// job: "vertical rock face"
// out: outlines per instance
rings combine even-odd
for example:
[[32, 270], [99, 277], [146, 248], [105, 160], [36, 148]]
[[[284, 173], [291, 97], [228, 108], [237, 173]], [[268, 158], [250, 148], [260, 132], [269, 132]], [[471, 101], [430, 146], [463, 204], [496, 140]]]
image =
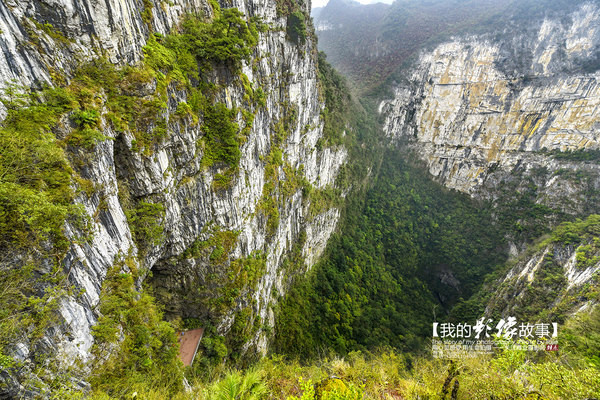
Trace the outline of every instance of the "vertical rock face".
[[598, 163], [575, 162], [578, 157], [569, 157], [566, 152], [588, 153], [599, 147], [598, 112], [599, 87], [597, 50], [600, 43], [600, 11], [595, 4], [584, 4], [565, 18], [531, 21], [530, 26], [516, 31], [512, 28], [500, 34], [458, 38], [438, 46], [432, 51], [423, 53], [407, 76], [407, 81], [395, 88], [395, 99], [381, 103], [380, 109], [386, 116], [385, 131], [396, 141], [404, 140], [424, 160], [432, 175], [447, 186], [475, 196], [494, 199], [496, 186], [514, 176], [532, 176], [539, 188], [536, 201], [568, 213], [586, 213], [585, 198], [563, 171], [580, 171], [595, 178], [589, 180], [593, 190], [598, 189]]
[[[201, 162], [206, 149], [198, 144], [204, 135], [201, 118], [176, 117], [177, 106], [189, 96], [173, 84], [168, 87], [168, 102], [163, 112], [167, 129], [166, 138], [146, 152], [137, 151], [134, 133], [113, 129], [104, 110], [101, 116], [102, 135], [107, 136], [86, 155], [79, 174], [93, 183], [95, 191], [76, 198], [93, 221], [93, 238], [87, 243], [73, 243], [62, 264], [73, 286], [85, 290], [80, 296], [66, 296], [59, 305], [63, 321], [44, 340], [47, 347], [58, 351], [60, 361], [68, 364], [77, 358], [87, 360], [92, 342], [91, 329], [97, 318], [96, 308], [104, 275], [116, 260], [132, 256], [143, 271], [152, 271], [151, 285], [165, 304], [167, 315], [211, 320], [224, 335], [239, 317], [241, 325], [258, 325], [248, 333], [244, 349], [266, 350], [268, 338], [261, 328], [273, 325], [270, 304], [286, 290], [291, 274], [305, 272], [321, 254], [340, 214], [335, 208], [314, 205], [308, 193], [333, 188], [339, 170], [348, 155], [345, 149], [316, 146], [323, 133], [315, 44], [311, 38], [296, 44], [286, 36], [286, 18], [278, 16], [274, 0], [236, 0], [232, 5], [248, 17], [260, 17], [268, 29], [262, 32], [250, 60], [242, 63], [241, 71], [254, 89], [261, 88], [265, 94], [264, 106], [250, 106], [239, 77], [227, 68], [215, 65], [208, 80], [215, 84], [214, 100], [236, 110], [236, 121], [243, 126], [243, 111], [251, 111], [255, 116], [240, 147], [241, 160], [229, 184], [219, 185], [220, 174], [227, 171], [220, 163], [208, 167]], [[58, 76], [67, 80], [81, 62], [102, 56], [119, 65], [134, 64], [143, 59], [143, 48], [151, 31], [165, 35], [178, 25], [185, 14], [213, 15], [213, 7], [201, 0], [150, 1], [134, 0], [52, 0], [18, 1], [0, 1], [0, 80], [5, 88], [13, 81], [28, 87], [56, 81]], [[165, 214], [158, 220], [163, 229], [161, 240], [138, 249], [125, 212], [126, 203], [135, 204], [142, 202], [161, 203]], [[231, 288], [249, 259], [257, 259], [260, 266], [251, 279]], [[301, 268], [281, 268], [292, 251], [302, 259]], [[24, 342], [15, 356], [23, 361], [33, 356], [33, 350]], [[151, 86], [136, 89], [138, 98], [155, 89]], [[224, 298], [226, 289], [235, 290], [224, 306], [218, 302]], [[69, 238], [79, 235], [76, 228], [66, 225]], [[285, 132], [275, 141], [275, 135], [282, 125]], [[275, 151], [278, 163], [268, 161]], [[70, 131], [68, 122], [58, 131]]]
[[[406, 73], [406, 79], [396, 87], [394, 99], [380, 103], [380, 111], [386, 117], [384, 130], [394, 143], [409, 149], [422, 161], [433, 177], [448, 187], [467, 193], [476, 198], [490, 200], [500, 216], [499, 225], [509, 222], [511, 256], [517, 256], [527, 240], [519, 236], [527, 220], [537, 220], [547, 228], [555, 225], [558, 220], [595, 214], [599, 206], [600, 174], [600, 146], [599, 105], [600, 83], [598, 51], [600, 44], [600, 10], [596, 4], [587, 2], [563, 16], [531, 21], [517, 29], [507, 20], [505, 32], [455, 38], [423, 53]], [[532, 253], [522, 254], [506, 277], [494, 283], [494, 294], [488, 304], [487, 313], [531, 317], [546, 309], [546, 316], [562, 316], [589, 302], [597, 291], [597, 250], [590, 237], [575, 244], [563, 239], [549, 242]], [[534, 236], [539, 236], [543, 230], [535, 230]]]

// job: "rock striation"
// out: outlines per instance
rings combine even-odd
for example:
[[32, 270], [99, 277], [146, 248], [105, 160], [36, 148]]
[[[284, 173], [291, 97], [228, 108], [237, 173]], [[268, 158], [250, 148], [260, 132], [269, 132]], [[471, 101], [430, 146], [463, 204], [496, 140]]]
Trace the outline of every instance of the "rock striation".
[[[600, 40], [598, 33], [600, 13], [596, 4], [585, 4], [566, 18], [538, 21], [519, 31], [505, 31], [499, 34], [461, 37], [439, 45], [432, 51], [422, 53], [412, 69], [407, 72], [406, 81], [396, 86], [394, 100], [381, 102], [380, 111], [386, 116], [385, 131], [394, 141], [405, 140], [426, 164], [432, 175], [447, 186], [479, 197], [493, 198], [493, 187], [514, 170], [547, 168], [550, 173], [544, 181], [537, 200], [544, 203], [556, 202], [557, 195], [564, 198], [574, 195], [572, 191], [560, 186], [572, 186], [552, 174], [563, 168], [588, 170], [597, 175], [596, 165], [574, 165], [553, 156], [558, 152], [598, 149], [598, 81], [596, 53]], [[561, 207], [568, 212], [570, 205]]]
[[562, 225], [550, 237], [516, 260], [503, 278], [496, 283], [497, 287], [487, 303], [486, 310], [487, 315], [515, 316], [521, 319], [545, 319], [545, 322], [557, 322], [562, 324], [569, 315], [591, 308], [597, 304], [600, 272], [600, 257], [597, 252], [599, 242], [597, 237], [598, 215], [593, 215], [585, 220]]
[[[253, 88], [261, 88], [265, 95], [263, 106], [250, 106], [239, 77], [226, 66], [215, 65], [207, 80], [216, 86], [213, 99], [236, 111], [236, 122], [244, 127], [244, 112], [252, 112], [253, 118], [240, 147], [241, 161], [227, 185], [216, 183], [227, 168], [219, 163], [207, 167], [202, 161], [205, 150], [197, 145], [204, 135], [201, 121], [176, 116], [178, 107], [190, 95], [173, 84], [167, 88], [168, 100], [163, 113], [168, 135], [146, 152], [137, 151], [134, 132], [114, 130], [105, 107], [101, 109], [100, 131], [106, 139], [96, 144], [78, 167], [81, 177], [93, 183], [93, 193], [80, 193], [76, 200], [92, 220], [93, 236], [88, 242], [75, 240], [82, 232], [67, 223], [67, 234], [73, 241], [65, 258], [59, 262], [73, 287], [81, 292], [60, 299], [59, 320], [35, 347], [25, 340], [15, 346], [14, 358], [23, 363], [31, 363], [39, 353], [55, 354], [59, 364], [70, 365], [76, 360], [88, 362], [93, 341], [91, 330], [98, 317], [97, 307], [103, 280], [109, 268], [119, 260], [129, 256], [147, 279], [164, 305], [168, 317], [210, 319], [220, 334], [226, 334], [234, 323], [253, 326], [241, 351], [265, 352], [269, 342], [264, 330], [273, 325], [271, 306], [286, 290], [292, 274], [305, 272], [322, 253], [340, 215], [334, 206], [318, 207], [308, 191], [332, 190], [348, 152], [342, 147], [316, 146], [323, 133], [321, 112], [324, 107], [318, 79], [315, 43], [310, 36], [305, 41], [293, 42], [286, 34], [286, 18], [278, 13], [275, 0], [237, 0], [220, 6], [238, 8], [246, 18], [258, 17], [265, 27], [249, 60], [242, 62], [240, 76], [244, 75]], [[70, 80], [80, 64], [100, 56], [117, 65], [136, 65], [144, 59], [143, 49], [152, 33], [166, 35], [178, 26], [186, 14], [214, 15], [212, 4], [199, 0], [49, 0], [19, 1], [0, 1], [0, 86], [6, 88], [14, 84], [36, 88]], [[161, 241], [140, 248], [126, 214], [128, 205], [142, 202], [160, 203], [165, 211], [159, 221], [163, 231]], [[261, 259], [261, 267], [254, 280], [240, 288], [227, 307], [216, 312], [209, 307], [224, 294], [222, 290], [238, 272], [232, 268], [250, 257]], [[277, 144], [280, 160], [274, 166], [267, 161], [275, 148], [277, 126], [285, 126], [285, 134]], [[301, 256], [301, 267], [294, 270], [282, 266], [293, 251]], [[155, 81], [137, 88], [134, 94], [142, 99], [155, 90]], [[71, 129], [67, 123], [58, 128], [57, 136], [68, 134]], [[191, 255], [189, 249], [199, 242], [204, 251]], [[3, 379], [18, 393], [15, 377]], [[304, 184], [291, 184], [281, 188], [294, 178]], [[224, 237], [233, 239], [225, 244], [219, 241]], [[304, 12], [308, 15], [310, 5], [306, 3]], [[274, 182], [275, 190], [265, 188]]]

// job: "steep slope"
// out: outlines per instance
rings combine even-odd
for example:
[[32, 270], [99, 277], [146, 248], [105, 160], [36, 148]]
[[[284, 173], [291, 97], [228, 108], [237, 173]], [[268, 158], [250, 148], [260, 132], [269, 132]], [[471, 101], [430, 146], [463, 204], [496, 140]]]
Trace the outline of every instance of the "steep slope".
[[[405, 143], [425, 161], [432, 175], [447, 186], [470, 194], [475, 197], [493, 200], [503, 215], [514, 213], [509, 220], [517, 230], [526, 230], [529, 238], [538, 236], [544, 231], [536, 226], [519, 227], [518, 223], [531, 224], [527, 220], [543, 220], [542, 225], [555, 223], [566, 215], [589, 215], [598, 205], [597, 125], [597, 97], [596, 50], [599, 43], [598, 26], [600, 15], [597, 5], [589, 3], [579, 7], [566, 18], [533, 21], [516, 33], [507, 30], [497, 35], [466, 36], [440, 45], [430, 52], [424, 52], [407, 75], [407, 80], [395, 89], [395, 100], [383, 102], [379, 109], [386, 115], [385, 130], [393, 140]], [[526, 213], [538, 214], [529, 218]]]
[[512, 267], [504, 277], [492, 284], [497, 287], [486, 300], [486, 314], [495, 317], [515, 316], [519, 320], [539, 320], [557, 322], [562, 325], [569, 316], [587, 309], [591, 310], [600, 300], [599, 292], [600, 262], [599, 248], [600, 218], [597, 214], [586, 219], [561, 225], [547, 238], [533, 247], [530, 252], [514, 262]]
[[[45, 144], [60, 161], [52, 171], [63, 171], [63, 198], [56, 192], [46, 205], [79, 216], [65, 221], [64, 214], [50, 229], [36, 218], [7, 219], [2, 231], [2, 271], [17, 277], [26, 265], [32, 269], [34, 282], [18, 293], [25, 303], [9, 304], [29, 316], [32, 299], [53, 300], [48, 324], [21, 320], [27, 327], [2, 341], [4, 353], [21, 367], [2, 375], [8, 395], [32, 395], [20, 384], [44, 357], [51, 357], [53, 370], [88, 362], [93, 341], [91, 327], [96, 323], [102, 283], [112, 265], [136, 277], [138, 286], [151, 271], [150, 283], [170, 318], [179, 317], [214, 326], [221, 336], [237, 328], [230, 352], [266, 351], [265, 331], [273, 323], [270, 308], [275, 293], [286, 293], [289, 277], [310, 267], [322, 252], [340, 214], [320, 193], [334, 193], [335, 179], [348, 154], [342, 146], [331, 146], [323, 136], [322, 101], [314, 44], [310, 33], [290, 38], [287, 15], [272, 1], [241, 1], [226, 5], [241, 10], [239, 15], [204, 1], [64, 1], [0, 2], [1, 85], [5, 88], [5, 140], [25, 127], [27, 116], [39, 111], [53, 116], [42, 122], [33, 121], [33, 132], [43, 132]], [[38, 215], [33, 203], [13, 196], [15, 187], [29, 190], [29, 182], [3, 172], [15, 167], [14, 161], [3, 159], [0, 202], [1, 215]], [[303, 257], [303, 270], [287, 271], [281, 265], [292, 249]], [[41, 191], [54, 187], [45, 175], [40, 175]], [[309, 10], [293, 3], [298, 15], [308, 15]], [[41, 162], [40, 155], [32, 151], [33, 164]], [[18, 95], [31, 85], [32, 95]], [[53, 92], [45, 84], [63, 88]], [[24, 232], [18, 238], [14, 226]]]

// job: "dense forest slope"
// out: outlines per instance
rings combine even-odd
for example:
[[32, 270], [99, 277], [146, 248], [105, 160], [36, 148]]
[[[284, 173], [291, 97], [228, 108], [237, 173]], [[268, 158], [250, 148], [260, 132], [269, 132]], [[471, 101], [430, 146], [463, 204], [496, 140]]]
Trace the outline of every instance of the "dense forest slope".
[[[64, 1], [0, 2], [0, 65], [4, 122], [0, 130], [0, 226], [2, 394], [11, 397], [49, 395], [48, 383], [57, 378], [86, 387], [80, 378], [106, 364], [109, 377], [124, 376], [118, 369], [143, 372], [148, 379], [172, 358], [173, 328], [163, 324], [150, 296], [137, 294], [143, 284], [157, 296], [176, 328], [203, 326], [219, 339], [219, 356], [228, 360], [266, 350], [266, 339], [273, 323], [272, 301], [286, 291], [290, 276], [309, 268], [325, 247], [339, 217], [336, 178], [347, 157], [339, 127], [326, 114], [327, 82], [320, 82], [315, 44], [306, 19], [308, 4], [244, 1], [224, 5], [202, 1]], [[286, 270], [284, 261], [292, 252], [303, 260], [296, 271]]]
[[492, 270], [506, 260], [506, 244], [498, 229], [490, 224], [491, 210], [485, 203], [474, 201], [464, 194], [450, 191], [432, 180], [425, 170], [412, 164], [394, 150], [387, 150], [379, 172], [368, 191], [348, 198], [345, 216], [340, 228], [340, 233], [333, 236], [324, 257], [305, 278], [298, 277], [298, 282], [278, 308], [275, 342], [275, 350], [281, 353], [315, 357], [324, 347], [342, 355], [354, 350], [372, 350], [387, 346], [409, 352], [423, 352], [435, 317], [446, 319], [450, 309], [462, 298], [467, 299], [477, 291], [484, 277]]

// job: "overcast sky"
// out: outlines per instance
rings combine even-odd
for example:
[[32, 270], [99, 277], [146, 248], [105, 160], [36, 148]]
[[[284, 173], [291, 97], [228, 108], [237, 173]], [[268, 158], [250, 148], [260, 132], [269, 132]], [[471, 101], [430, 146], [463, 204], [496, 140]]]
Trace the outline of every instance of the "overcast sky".
[[[390, 4], [394, 1], [392, 0], [355, 0], [363, 4], [368, 4], [380, 2]], [[324, 7], [327, 3], [330, 0], [312, 0], [312, 8], [319, 7]]]

